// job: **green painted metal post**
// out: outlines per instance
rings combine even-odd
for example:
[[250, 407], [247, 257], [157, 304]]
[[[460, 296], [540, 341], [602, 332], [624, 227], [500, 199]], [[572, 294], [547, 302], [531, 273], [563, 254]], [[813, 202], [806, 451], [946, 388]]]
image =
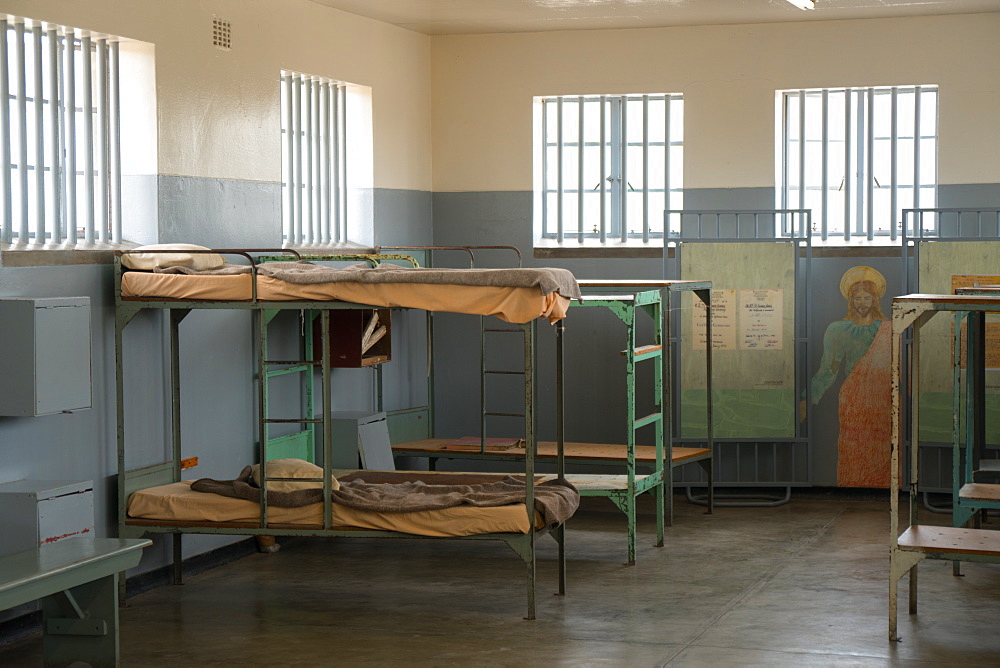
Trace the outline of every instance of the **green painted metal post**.
[[660, 363], [654, 367], [654, 404], [658, 411], [660, 417], [655, 426], [655, 435], [656, 463], [654, 473], [658, 478], [658, 483], [654, 489], [654, 497], [656, 510], [657, 539], [655, 547], [664, 547], [664, 529], [665, 523], [664, 502], [665, 490], [667, 486], [666, 478], [671, 472], [671, 463], [664, 464], [665, 444], [666, 414], [664, 373], [664, 360], [667, 356], [667, 347], [664, 340], [663, 331], [663, 295], [661, 291], [659, 303], [651, 307], [654, 330], [654, 344], [660, 346]]
[[[169, 352], [171, 407], [171, 436], [173, 460], [172, 482], [180, 481], [181, 472], [180, 463], [182, 457], [181, 446], [181, 407], [180, 384], [179, 345], [179, 324], [189, 311], [183, 310], [171, 310], [168, 317], [169, 323]], [[172, 538], [172, 579], [174, 585], [182, 585], [183, 579], [182, 533], [173, 533]]]
[[267, 321], [266, 312], [262, 309], [258, 309], [255, 317], [257, 340], [257, 362], [256, 369], [258, 384], [258, 446], [259, 452], [261, 497], [260, 506], [260, 523], [261, 527], [267, 528], [268, 509], [267, 488], [267, 445], [269, 436], [268, 421], [267, 358]]
[[324, 486], [325, 491], [323, 512], [324, 518], [324, 528], [328, 529], [332, 528], [332, 498], [330, 494], [330, 471], [332, 464], [333, 447], [332, 440], [332, 417], [330, 413], [332, 401], [330, 334], [330, 313], [329, 309], [323, 309], [321, 316], [322, 376], [322, 406]]
[[535, 619], [535, 588], [536, 584], [535, 527], [534, 489], [535, 461], [537, 449], [534, 397], [535, 376], [534, 353], [537, 327], [535, 319], [521, 326], [524, 336], [524, 371], [525, 377], [524, 404], [525, 438], [525, 482], [526, 496], [525, 501], [530, 529], [529, 534], [529, 556], [527, 560], [528, 596], [528, 614], [526, 619], [531, 620]]
[[636, 341], [635, 328], [635, 308], [625, 309], [624, 316], [627, 330], [626, 339], [627, 344], [625, 358], [626, 370], [625, 377], [626, 389], [627, 459], [626, 463], [627, 481], [627, 498], [628, 546], [628, 565], [634, 565], [636, 558], [636, 528], [635, 469], [636, 421], [635, 345]]

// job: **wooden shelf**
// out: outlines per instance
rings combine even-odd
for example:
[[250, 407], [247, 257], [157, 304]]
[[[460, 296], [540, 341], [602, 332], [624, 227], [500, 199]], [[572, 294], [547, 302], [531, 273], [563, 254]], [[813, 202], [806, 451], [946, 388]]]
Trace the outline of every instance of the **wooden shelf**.
[[978, 483], [969, 483], [962, 486], [959, 492], [959, 498], [975, 501], [992, 502], [1000, 502], [1000, 484]]
[[912, 525], [899, 536], [898, 543], [901, 550], [930, 553], [994, 556], [1000, 557], [1000, 531], [920, 525]]

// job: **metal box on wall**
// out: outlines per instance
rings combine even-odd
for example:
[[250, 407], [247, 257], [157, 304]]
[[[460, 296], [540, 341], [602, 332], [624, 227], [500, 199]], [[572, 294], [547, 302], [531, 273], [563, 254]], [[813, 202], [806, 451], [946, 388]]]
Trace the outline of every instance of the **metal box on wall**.
[[[55, 542], [80, 536], [93, 536], [95, 528], [93, 492], [93, 483], [89, 481], [51, 481], [19, 480], [0, 484], [0, 525], [3, 529], [3, 539], [0, 543], [0, 556], [5, 556]], [[38, 609], [37, 603], [29, 603], [0, 612], [0, 623], [32, 612]]]
[[89, 297], [61, 297], [57, 298], [0, 298], [0, 327], [4, 352], [4, 379], [0, 386], [0, 416], [37, 416], [90, 408], [92, 404], [91, 351], [91, 314]]
[[94, 535], [94, 522], [93, 481], [49, 481], [20, 480], [0, 484], [0, 523], [3, 527], [4, 539], [0, 545], [0, 556], [14, 553], [75, 536]]

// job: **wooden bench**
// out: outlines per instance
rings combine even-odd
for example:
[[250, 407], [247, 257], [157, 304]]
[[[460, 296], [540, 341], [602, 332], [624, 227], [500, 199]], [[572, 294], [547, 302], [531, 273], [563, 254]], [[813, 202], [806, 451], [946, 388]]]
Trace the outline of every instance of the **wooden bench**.
[[0, 558], [0, 610], [42, 599], [43, 622], [42, 626], [44, 659], [45, 665], [68, 665], [76, 661], [83, 661], [95, 666], [117, 666], [119, 661], [119, 638], [117, 592], [118, 573], [137, 565], [143, 548], [152, 544], [149, 539], [119, 539], [78, 537], [61, 541]]

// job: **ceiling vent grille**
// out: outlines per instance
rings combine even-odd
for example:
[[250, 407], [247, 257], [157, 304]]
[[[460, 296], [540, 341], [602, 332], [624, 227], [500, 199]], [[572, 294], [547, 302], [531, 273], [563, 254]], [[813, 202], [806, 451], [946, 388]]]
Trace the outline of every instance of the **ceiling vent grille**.
[[221, 49], [227, 50], [231, 50], [231, 21], [217, 17], [213, 17], [213, 45]]

